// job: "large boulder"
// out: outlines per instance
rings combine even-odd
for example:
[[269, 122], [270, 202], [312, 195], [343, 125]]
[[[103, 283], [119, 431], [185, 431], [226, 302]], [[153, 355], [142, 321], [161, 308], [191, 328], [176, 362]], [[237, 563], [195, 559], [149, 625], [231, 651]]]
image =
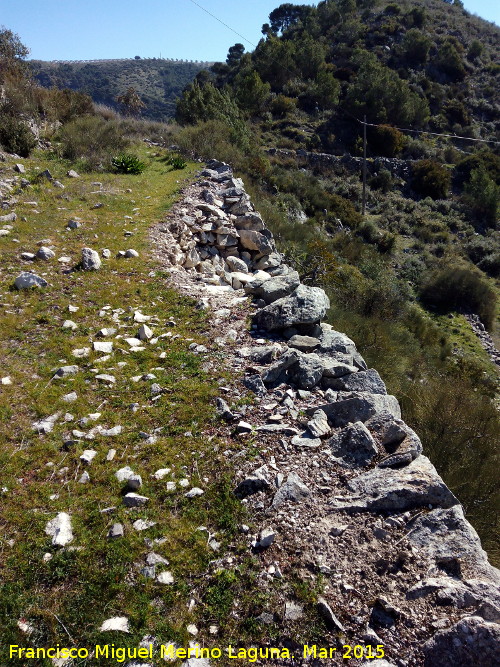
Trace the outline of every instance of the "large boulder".
[[236, 229], [241, 230], [247, 230], [260, 231], [264, 229], [265, 227], [264, 223], [259, 213], [254, 212], [252, 213], [248, 213], [245, 215], [240, 216], [236, 216], [233, 222]]
[[474, 614], [489, 621], [500, 622], [500, 587], [494, 583], [478, 579], [461, 580], [456, 577], [443, 573], [439, 576], [422, 579], [407, 592], [406, 597], [409, 600], [421, 599], [433, 595], [437, 603], [441, 605], [452, 606], [459, 608], [476, 607]]
[[402, 512], [419, 507], [427, 507], [431, 505], [448, 508], [458, 504], [458, 500], [448, 488], [427, 457], [421, 456], [408, 466], [399, 470], [375, 468], [350, 480], [347, 485], [353, 495], [335, 503], [335, 508], [350, 511], [377, 511]]
[[424, 661], [424, 667], [479, 667], [498, 667], [499, 663], [500, 647], [500, 625], [488, 622], [477, 616], [464, 617], [450, 628], [437, 633], [423, 645]]
[[18, 289], [28, 289], [34, 287], [44, 287], [48, 284], [46, 280], [34, 273], [28, 272], [22, 272], [15, 280], [14, 287]]
[[333, 330], [329, 325], [321, 324], [322, 334], [320, 337], [320, 346], [317, 350], [318, 353], [323, 354], [342, 353], [350, 356], [355, 366], [362, 370], [367, 370], [367, 365], [363, 358], [357, 350], [355, 344], [348, 336], [343, 333]]
[[385, 385], [377, 371], [373, 369], [364, 371], [360, 371], [356, 373], [346, 374], [340, 377], [334, 378], [325, 378], [323, 382], [323, 386], [339, 391], [347, 391], [366, 392], [374, 394], [388, 394]]
[[299, 274], [295, 271], [292, 271], [286, 275], [274, 277], [270, 279], [254, 279], [245, 286], [245, 292], [262, 299], [268, 304], [291, 294], [299, 286], [300, 282]]
[[87, 271], [94, 270], [98, 270], [101, 266], [101, 260], [99, 256], [98, 252], [90, 248], [82, 248], [82, 259], [81, 263], [82, 269]]
[[367, 466], [378, 453], [377, 445], [367, 428], [361, 421], [347, 426], [334, 434], [328, 442], [335, 460], [342, 465], [348, 467], [354, 467]]
[[269, 254], [274, 249], [269, 239], [260, 232], [251, 230], [241, 229], [239, 232], [239, 240], [242, 247], [249, 250], [254, 250], [262, 254]]
[[[480, 539], [477, 533], [470, 523], [466, 520], [461, 506], [457, 505], [446, 509], [436, 509], [424, 515], [417, 517], [411, 525], [411, 529], [408, 535], [409, 541], [423, 553], [434, 560], [441, 560], [459, 558], [463, 563], [467, 563], [471, 572], [478, 577], [484, 576], [500, 584], [500, 572], [489, 564], [486, 552], [482, 549]], [[421, 456], [412, 465], [425, 458]]]
[[341, 398], [335, 402], [321, 405], [308, 409], [307, 412], [312, 415], [315, 410], [320, 409], [326, 413], [333, 426], [338, 427], [344, 426], [349, 423], [360, 421], [365, 422], [378, 413], [387, 412], [396, 418], [401, 418], [401, 411], [397, 400], [393, 395], [388, 395], [365, 393], [358, 393], [357, 395], [343, 399]]
[[287, 350], [283, 355], [262, 374], [262, 379], [265, 384], [268, 385], [278, 382], [284, 381], [286, 371], [292, 366], [298, 362], [300, 352], [293, 350]]
[[309, 390], [316, 386], [320, 381], [323, 375], [323, 364], [321, 358], [317, 355], [313, 353], [309, 354], [298, 352], [299, 356], [298, 362], [288, 370], [288, 379], [292, 382], [300, 389]]
[[278, 330], [302, 324], [313, 324], [319, 322], [325, 315], [330, 306], [329, 300], [325, 292], [321, 288], [299, 285], [291, 295], [280, 299], [262, 309], [254, 317], [256, 325], [269, 331]]

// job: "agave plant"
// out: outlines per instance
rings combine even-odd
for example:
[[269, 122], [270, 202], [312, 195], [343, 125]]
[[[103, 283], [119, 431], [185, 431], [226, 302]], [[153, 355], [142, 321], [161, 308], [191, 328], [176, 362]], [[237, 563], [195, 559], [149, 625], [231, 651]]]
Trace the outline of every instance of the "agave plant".
[[130, 154], [122, 154], [112, 159], [112, 165], [118, 173], [127, 174], [140, 174], [144, 171], [146, 164], [140, 160], [137, 156]]

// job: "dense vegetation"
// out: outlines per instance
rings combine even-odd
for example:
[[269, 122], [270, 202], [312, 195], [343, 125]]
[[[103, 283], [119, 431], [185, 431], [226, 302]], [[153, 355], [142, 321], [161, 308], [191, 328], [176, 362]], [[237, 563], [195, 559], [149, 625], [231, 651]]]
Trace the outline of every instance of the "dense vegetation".
[[46, 88], [64, 88], [85, 93], [91, 97], [94, 102], [108, 106], [116, 110], [124, 110], [119, 100], [130, 88], [134, 89], [142, 101], [144, 117], [155, 120], [164, 121], [174, 117], [176, 99], [185, 87], [206, 64], [193, 62], [172, 62], [162, 59], [144, 59], [139, 58], [128, 60], [106, 60], [98, 62], [64, 63], [36, 61], [30, 62], [36, 81]]

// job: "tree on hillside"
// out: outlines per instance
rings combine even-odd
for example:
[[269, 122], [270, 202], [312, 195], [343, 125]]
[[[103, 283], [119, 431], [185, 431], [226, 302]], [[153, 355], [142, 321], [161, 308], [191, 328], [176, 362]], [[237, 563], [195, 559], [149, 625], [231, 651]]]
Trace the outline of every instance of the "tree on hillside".
[[240, 43], [237, 43], [229, 48], [228, 53], [226, 60], [227, 65], [231, 67], [237, 65], [240, 61], [245, 51], [244, 45]]
[[139, 116], [143, 109], [146, 108], [146, 104], [142, 101], [135, 88], [129, 87], [125, 94], [119, 95], [116, 100], [123, 110], [125, 114], [136, 117]]
[[0, 84], [4, 81], [6, 76], [10, 74], [19, 74], [24, 73], [24, 65], [23, 60], [29, 53], [29, 49], [22, 44], [18, 35], [2, 26], [0, 29]]
[[276, 34], [280, 32], [284, 32], [286, 29], [307, 17], [313, 10], [313, 8], [307, 5], [295, 5], [291, 3], [286, 3], [281, 5], [271, 12], [269, 16], [270, 24], [270, 29]]
[[270, 85], [263, 82], [258, 73], [254, 70], [244, 70], [238, 74], [234, 82], [234, 87], [237, 101], [240, 108], [252, 114], [257, 114], [263, 110], [270, 96]]
[[364, 51], [357, 54], [357, 59], [360, 64], [356, 80], [349, 87], [346, 101], [348, 106], [359, 116], [366, 114], [371, 122], [387, 123], [396, 125], [401, 124], [410, 124], [418, 127], [423, 125], [429, 117], [429, 108], [426, 100], [410, 89], [408, 83], [400, 78], [397, 73], [380, 63], [375, 56]]

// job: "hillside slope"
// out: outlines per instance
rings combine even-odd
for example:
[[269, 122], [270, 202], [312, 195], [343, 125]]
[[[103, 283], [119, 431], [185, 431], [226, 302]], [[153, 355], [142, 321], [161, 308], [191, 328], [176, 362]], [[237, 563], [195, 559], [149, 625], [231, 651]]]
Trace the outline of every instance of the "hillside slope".
[[168, 120], [174, 116], [176, 99], [185, 87], [196, 75], [201, 70], [209, 65], [209, 63], [171, 61], [153, 58], [153, 59], [108, 60], [90, 62], [55, 62], [29, 61], [35, 77], [40, 86], [48, 87], [67, 88], [90, 95], [95, 102], [117, 109], [117, 97], [123, 94], [132, 86], [140, 96], [145, 106], [142, 116], [156, 120]]

